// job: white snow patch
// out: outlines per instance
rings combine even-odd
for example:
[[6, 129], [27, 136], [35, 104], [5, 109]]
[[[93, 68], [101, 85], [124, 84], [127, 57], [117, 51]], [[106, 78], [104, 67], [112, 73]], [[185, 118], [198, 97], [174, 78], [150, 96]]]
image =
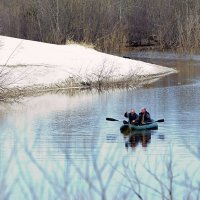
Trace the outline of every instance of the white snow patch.
[[166, 75], [177, 71], [169, 68], [134, 60], [128, 59], [99, 52], [95, 50], [78, 45], [73, 44], [67, 45], [58, 45], [26, 40], [8, 37], [4, 36], [0, 36], [0, 72], [2, 73], [9, 72], [4, 84], [10, 84], [9, 87], [22, 87], [42, 85], [45, 86], [62, 82], [71, 77], [79, 77], [80, 80], [86, 80], [89, 78], [95, 78], [98, 74], [102, 73], [106, 74], [112, 71], [112, 77], [117, 80], [127, 76], [130, 74], [143, 75], [152, 75], [161, 74]]

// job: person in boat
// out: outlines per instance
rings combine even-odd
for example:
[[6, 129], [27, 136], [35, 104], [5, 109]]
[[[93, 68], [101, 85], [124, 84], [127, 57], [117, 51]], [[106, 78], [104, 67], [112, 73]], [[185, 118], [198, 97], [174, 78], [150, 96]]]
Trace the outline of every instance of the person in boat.
[[130, 113], [126, 112], [125, 111], [124, 117], [128, 118], [129, 119], [129, 123], [131, 124], [135, 124], [138, 119], [138, 115], [135, 111], [135, 109], [131, 109]]
[[152, 122], [152, 120], [149, 113], [146, 109], [147, 108], [142, 108], [140, 114], [139, 112], [139, 116], [136, 122], [139, 124], [145, 124], [149, 122]]

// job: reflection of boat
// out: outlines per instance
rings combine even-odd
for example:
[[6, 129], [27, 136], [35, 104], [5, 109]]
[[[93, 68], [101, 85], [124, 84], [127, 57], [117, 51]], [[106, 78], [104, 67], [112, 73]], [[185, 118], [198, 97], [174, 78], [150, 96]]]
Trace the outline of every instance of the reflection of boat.
[[123, 132], [123, 130], [128, 128], [128, 127], [132, 130], [156, 130], [158, 129], [158, 125], [157, 122], [153, 121], [152, 122], [140, 125], [129, 124], [125, 124], [120, 127], [120, 131]]
[[143, 148], [148, 147], [146, 146], [150, 143], [151, 139], [151, 130], [142, 130], [138, 131], [134, 131], [130, 132], [131, 133], [127, 136], [126, 134], [125, 138], [129, 140], [126, 140], [125, 142], [125, 146], [126, 148], [131, 147], [132, 149], [136, 149], [134, 148], [139, 144], [141, 144]]
[[120, 132], [124, 134], [124, 135], [128, 135], [131, 131], [131, 130], [128, 124], [125, 124], [120, 127]]

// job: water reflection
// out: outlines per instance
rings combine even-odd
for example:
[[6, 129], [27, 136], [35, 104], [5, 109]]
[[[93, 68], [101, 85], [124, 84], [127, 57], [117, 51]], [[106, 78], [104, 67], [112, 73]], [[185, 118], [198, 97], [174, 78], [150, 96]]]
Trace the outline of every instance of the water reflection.
[[179, 72], [176, 74], [172, 74], [163, 78], [160, 80], [152, 84], [153, 87], [167, 86], [182, 85], [194, 83], [200, 79], [200, 66], [199, 62], [200, 58], [200, 55], [182, 55], [171, 52], [153, 52], [149, 51], [147, 52], [126, 52], [128, 53], [124, 54], [133, 59], [140, 60], [151, 63], [173, 68], [174, 68]]
[[127, 150], [129, 146], [133, 149], [135, 149], [137, 145], [141, 143], [142, 147], [145, 148], [146, 148], [149, 143], [150, 143], [151, 139], [151, 130], [147, 131], [146, 129], [145, 131], [135, 132], [131, 133], [129, 137], [129, 141], [124, 145], [127, 147]]
[[133, 150], [135, 150], [136, 147], [141, 144], [142, 148], [145, 149], [147, 148], [148, 144], [150, 144], [151, 140], [151, 135], [152, 130], [132, 130], [127, 126], [125, 125], [121, 127], [120, 132], [123, 134], [125, 142], [125, 146], [127, 150], [130, 148]]

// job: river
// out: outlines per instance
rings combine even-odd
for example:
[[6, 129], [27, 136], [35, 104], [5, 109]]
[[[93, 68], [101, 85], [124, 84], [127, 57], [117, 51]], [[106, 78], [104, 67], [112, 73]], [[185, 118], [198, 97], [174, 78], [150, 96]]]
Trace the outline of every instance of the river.
[[[200, 107], [199, 103], [200, 95], [200, 66], [199, 62], [200, 56], [179, 56], [175, 54], [154, 52], [142, 53], [129, 52], [125, 56], [178, 69], [179, 73], [168, 76], [144, 88], [124, 90], [113, 90], [101, 92], [84, 90], [80, 91], [62, 91], [24, 98], [20, 102], [0, 104], [0, 192], [0, 199], [18, 199], [22, 200], [35, 199], [45, 200], [58, 199], [66, 200], [71, 199], [151, 199], [186, 199], [199, 198], [200, 181], [200, 136], [199, 131], [200, 117], [199, 113]], [[164, 118], [165, 122], [160, 122], [158, 130], [143, 133], [139, 135], [127, 134], [122, 134], [119, 129], [124, 119], [123, 114], [133, 108], [138, 112], [144, 105], [155, 120]], [[119, 121], [106, 121], [107, 117], [118, 119]]]

